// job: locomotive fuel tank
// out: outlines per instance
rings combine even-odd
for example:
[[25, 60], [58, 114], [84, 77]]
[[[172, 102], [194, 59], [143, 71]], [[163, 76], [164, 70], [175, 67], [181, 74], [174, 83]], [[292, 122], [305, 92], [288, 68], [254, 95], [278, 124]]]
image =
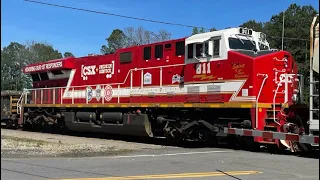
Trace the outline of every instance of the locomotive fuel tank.
[[100, 116], [100, 120], [104, 123], [108, 124], [109, 123], [122, 123], [123, 121], [123, 114], [120, 112], [104, 112], [106, 113], [101, 113]]
[[76, 118], [78, 122], [87, 122], [96, 121], [96, 114], [93, 112], [77, 112], [76, 114]]
[[[92, 120], [97, 116], [91, 112], [82, 112], [78, 113], [72, 112], [64, 112], [63, 114], [66, 127], [73, 131], [84, 132], [95, 132], [115, 134], [122, 135], [126, 135], [146, 137], [154, 137], [151, 129], [151, 125], [148, 118], [148, 114], [130, 114], [124, 113], [124, 114], [116, 112], [109, 112], [101, 113], [100, 118], [102, 122], [100, 125], [88, 120]], [[85, 121], [81, 122], [75, 120], [79, 118], [79, 114]]]

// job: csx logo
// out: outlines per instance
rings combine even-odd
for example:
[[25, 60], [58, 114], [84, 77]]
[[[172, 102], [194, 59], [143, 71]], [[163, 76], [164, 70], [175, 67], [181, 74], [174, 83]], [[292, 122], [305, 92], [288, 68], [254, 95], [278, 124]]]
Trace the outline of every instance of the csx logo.
[[96, 73], [95, 68], [96, 70], [96, 65], [86, 66], [82, 65], [81, 70], [81, 78], [82, 76], [83, 80], [87, 80], [89, 75], [95, 75]]

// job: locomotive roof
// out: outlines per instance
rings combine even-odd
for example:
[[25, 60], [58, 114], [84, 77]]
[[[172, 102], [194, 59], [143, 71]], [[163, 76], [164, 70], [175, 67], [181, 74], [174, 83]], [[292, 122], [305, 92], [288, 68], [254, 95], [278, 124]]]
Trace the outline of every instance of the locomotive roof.
[[74, 57], [68, 57], [64, 58], [56, 59], [48, 60], [47, 62], [61, 61], [72, 59], [74, 59]]
[[208, 40], [212, 37], [217, 36], [219, 36], [227, 32], [231, 34], [232, 33], [237, 33], [238, 29], [239, 28], [228, 28], [230, 29], [226, 29], [215, 31], [214, 31], [203, 33], [193, 35], [187, 38], [186, 39], [186, 44], [190, 44], [198, 42], [203, 42]]
[[24, 67], [23, 70], [24, 73], [35, 73], [44, 71], [48, 70], [63, 69], [68, 69], [73, 67], [73, 60], [77, 58], [74, 57], [66, 57], [68, 58], [63, 58], [50, 60], [45, 62], [36, 63], [32, 64], [28, 64], [30, 65]]
[[[72, 68], [72, 61], [77, 59], [106, 56], [111, 55], [118, 52], [122, 52], [127, 50], [131, 50], [135, 48], [138, 48], [148, 46], [161, 44], [165, 44], [183, 40], [185, 41], [185, 45], [199, 42], [200, 43], [208, 40], [212, 38], [212, 37], [221, 36], [225, 34], [227, 35], [231, 35], [238, 34], [241, 27], [237, 27], [235, 28], [231, 28], [215, 31], [203, 33], [192, 35], [188, 37], [179, 38], [170, 40], [153, 43], [147, 44], [137, 45], [119, 49], [112, 53], [103, 55], [90, 55], [74, 58], [76, 57], [72, 57], [57, 59], [50, 60], [46, 62], [31, 64], [23, 68], [25, 73], [37, 72], [41, 71], [48, 70], [48, 68], [42, 68], [47, 65], [51, 68], [50, 69], [54, 68], [55, 69]], [[54, 64], [57, 63], [62, 62], [64, 63], [60, 64]], [[255, 36], [255, 33], [251, 35]], [[67, 66], [64, 65], [67, 64]]]

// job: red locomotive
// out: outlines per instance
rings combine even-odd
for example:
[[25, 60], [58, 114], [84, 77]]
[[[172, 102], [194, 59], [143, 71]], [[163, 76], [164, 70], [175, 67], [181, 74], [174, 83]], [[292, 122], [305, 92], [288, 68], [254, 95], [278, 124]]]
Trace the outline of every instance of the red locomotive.
[[[26, 90], [19, 102], [19, 114], [23, 114], [19, 120], [18, 124], [31, 127], [47, 125], [64, 126], [73, 131], [90, 132], [100, 132], [138, 136], [156, 137], [160, 136], [178, 140], [209, 140], [227, 137], [228, 140], [233, 139], [223, 132], [225, 127], [229, 127], [282, 132], [282, 126], [290, 119], [286, 116], [291, 113], [289, 106], [299, 103], [301, 87], [298, 80], [296, 62], [289, 52], [270, 49], [265, 34], [245, 28], [231, 28], [223, 30], [194, 35], [190, 37], [151, 44], [120, 49], [111, 54], [53, 60], [43, 63], [29, 65], [23, 69], [24, 73], [30, 74], [33, 80], [33, 89]], [[251, 144], [267, 144], [281, 147], [281, 143], [274, 139], [259, 137], [240, 138]], [[303, 127], [303, 123], [297, 122], [298, 127]]]

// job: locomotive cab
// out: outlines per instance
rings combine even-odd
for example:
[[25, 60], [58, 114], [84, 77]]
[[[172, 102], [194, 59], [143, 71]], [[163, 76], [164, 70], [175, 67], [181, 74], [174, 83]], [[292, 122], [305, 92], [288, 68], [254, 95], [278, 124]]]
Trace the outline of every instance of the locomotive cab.
[[243, 52], [247, 54], [251, 52], [255, 54], [257, 53], [261, 54], [265, 54], [269, 52], [274, 52], [270, 48], [269, 44], [266, 39], [266, 35], [261, 32], [256, 32], [251, 29], [239, 27], [237, 28], [232, 28], [223, 30], [204, 33], [194, 35], [186, 39], [185, 54], [185, 60], [186, 64], [193, 63], [211, 61], [223, 60], [227, 58], [228, 51], [234, 51]]

